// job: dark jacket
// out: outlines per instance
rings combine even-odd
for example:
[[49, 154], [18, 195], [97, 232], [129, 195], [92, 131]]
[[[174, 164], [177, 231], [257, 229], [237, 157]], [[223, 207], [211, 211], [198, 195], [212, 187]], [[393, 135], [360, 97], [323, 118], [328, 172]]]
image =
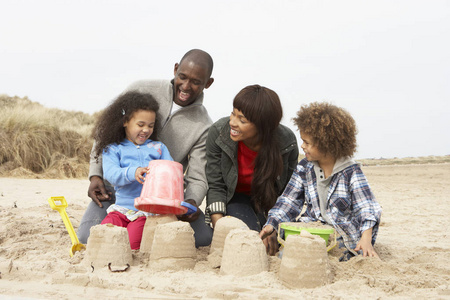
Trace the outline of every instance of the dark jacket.
[[[224, 117], [212, 125], [209, 130], [206, 145], [206, 156], [207, 162], [206, 169], [206, 173], [208, 184], [208, 190], [206, 200], [206, 221], [210, 223], [210, 215], [216, 213], [226, 214], [226, 204], [230, 201], [234, 194], [238, 178], [238, 165], [237, 161], [238, 143], [230, 139], [230, 132], [229, 117]], [[297, 165], [299, 152], [296, 138], [293, 132], [285, 126], [280, 124], [277, 130], [276, 134], [281, 152], [283, 163], [283, 170], [276, 183], [278, 194], [280, 195], [289, 181], [292, 174]]]

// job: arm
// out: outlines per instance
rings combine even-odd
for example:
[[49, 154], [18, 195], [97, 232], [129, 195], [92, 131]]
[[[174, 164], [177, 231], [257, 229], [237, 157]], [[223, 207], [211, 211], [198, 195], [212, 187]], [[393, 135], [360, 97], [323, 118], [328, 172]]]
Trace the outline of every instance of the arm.
[[109, 145], [107, 150], [103, 152], [103, 163], [104, 175], [105, 179], [109, 181], [113, 186], [122, 186], [127, 185], [131, 183], [136, 180], [136, 177], [138, 166], [133, 166], [121, 167], [120, 160], [120, 154], [116, 147]]
[[202, 202], [206, 194], [207, 190], [207, 183], [205, 171], [206, 161], [205, 155], [206, 151], [205, 147], [208, 131], [206, 130], [200, 137], [190, 150], [189, 155], [189, 161], [187, 171], [184, 178], [186, 183], [185, 200], [193, 200], [198, 207]]
[[372, 246], [375, 242], [381, 215], [381, 207], [376, 200], [362, 171], [358, 166], [353, 173], [350, 180], [350, 191], [352, 199], [353, 214], [357, 219], [360, 226], [361, 237], [355, 249], [356, 251], [363, 250], [363, 255], [377, 256]]
[[210, 211], [213, 228], [217, 220], [224, 216], [226, 212], [226, 207], [227, 187], [224, 181], [221, 165], [222, 157], [222, 150], [215, 142], [219, 135], [219, 129], [214, 125], [210, 127], [206, 144], [206, 175], [208, 182], [208, 190], [206, 200], [207, 210]]
[[282, 195], [278, 197], [277, 201], [274, 206], [269, 212], [267, 221], [260, 233], [260, 237], [262, 238], [267, 251], [270, 255], [274, 255], [278, 248], [277, 237], [276, 239], [277, 234], [276, 230], [280, 223], [293, 221], [300, 215], [304, 202], [305, 197], [304, 194], [304, 190], [302, 180], [300, 176], [301, 168], [302, 168], [299, 163]]
[[105, 185], [102, 178], [103, 174], [102, 165], [102, 156], [100, 155], [97, 160], [95, 157], [95, 147], [96, 143], [95, 140], [90, 154], [90, 165], [89, 176], [90, 184], [88, 190], [88, 195], [99, 207], [103, 207], [100, 201], [105, 201], [110, 200], [110, 193], [107, 192]]

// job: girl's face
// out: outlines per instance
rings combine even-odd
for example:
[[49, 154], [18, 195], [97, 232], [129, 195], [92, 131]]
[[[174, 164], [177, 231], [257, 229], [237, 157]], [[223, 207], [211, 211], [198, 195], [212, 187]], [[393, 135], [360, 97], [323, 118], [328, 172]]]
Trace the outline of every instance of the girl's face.
[[154, 111], [143, 110], [139, 110], [134, 112], [131, 117], [129, 121], [125, 122], [123, 126], [124, 126], [126, 134], [126, 138], [132, 142], [136, 145], [141, 145], [152, 135], [155, 125], [156, 115]]
[[308, 161], [321, 161], [325, 156], [320, 152], [316, 146], [314, 146], [312, 137], [309, 135], [305, 133], [300, 130], [300, 136], [303, 142], [301, 146], [302, 150], [303, 150]]
[[254, 123], [248, 121], [242, 112], [238, 109], [234, 108], [231, 114], [229, 123], [231, 128], [230, 133], [230, 137], [234, 142], [242, 141], [246, 146], [255, 151], [259, 150], [258, 131]]

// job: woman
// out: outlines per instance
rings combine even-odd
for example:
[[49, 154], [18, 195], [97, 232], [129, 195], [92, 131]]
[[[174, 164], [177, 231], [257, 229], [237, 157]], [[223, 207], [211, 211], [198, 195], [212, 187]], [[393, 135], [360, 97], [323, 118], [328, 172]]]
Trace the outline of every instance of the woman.
[[209, 188], [207, 195], [206, 220], [214, 227], [218, 219], [226, 215], [233, 216], [240, 219], [253, 230], [260, 231], [265, 223], [267, 214], [287, 184], [297, 164], [299, 151], [294, 133], [286, 127], [280, 124], [282, 116], [282, 108], [278, 95], [268, 88], [257, 85], [244, 87], [235, 97], [233, 103], [233, 110], [229, 118], [222, 118], [210, 127], [206, 144], [206, 152], [207, 162], [206, 171]]

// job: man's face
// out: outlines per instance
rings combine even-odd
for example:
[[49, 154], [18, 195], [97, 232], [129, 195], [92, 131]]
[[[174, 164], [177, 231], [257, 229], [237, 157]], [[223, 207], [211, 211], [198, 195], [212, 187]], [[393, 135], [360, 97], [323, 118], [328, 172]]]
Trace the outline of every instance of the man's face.
[[175, 64], [174, 73], [174, 97], [173, 101], [177, 104], [184, 107], [191, 104], [195, 101], [205, 88], [207, 89], [212, 83], [213, 79], [208, 77], [208, 70], [201, 65], [196, 64], [191, 61], [185, 60], [180, 64]]

